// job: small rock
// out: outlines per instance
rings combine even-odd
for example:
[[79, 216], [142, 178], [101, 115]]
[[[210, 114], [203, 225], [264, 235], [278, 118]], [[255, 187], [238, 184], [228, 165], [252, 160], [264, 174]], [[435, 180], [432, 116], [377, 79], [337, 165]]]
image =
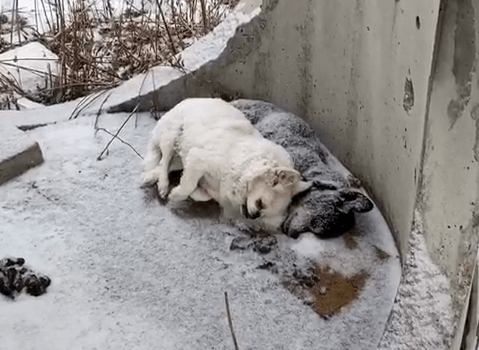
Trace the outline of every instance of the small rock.
[[261, 269], [266, 270], [264, 269], [269, 269], [275, 266], [275, 264], [274, 263], [270, 261], [267, 261], [262, 264], [258, 266], [257, 265], [257, 269]]
[[233, 239], [230, 245], [230, 250], [245, 250], [251, 247], [252, 245], [251, 239], [249, 238], [241, 237], [237, 237]]
[[273, 250], [277, 245], [277, 241], [276, 237], [272, 236], [265, 236], [267, 237], [260, 238], [254, 242], [253, 246], [253, 250], [259, 253], [263, 254], [267, 254]]

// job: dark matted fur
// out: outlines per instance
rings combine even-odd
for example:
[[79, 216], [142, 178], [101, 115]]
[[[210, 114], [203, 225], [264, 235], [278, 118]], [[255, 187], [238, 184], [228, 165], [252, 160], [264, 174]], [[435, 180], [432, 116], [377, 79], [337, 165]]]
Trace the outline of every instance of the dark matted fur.
[[293, 158], [295, 168], [299, 171], [307, 181], [314, 182], [311, 190], [302, 194], [295, 198], [290, 206], [287, 217], [283, 225], [283, 231], [294, 239], [304, 232], [311, 232], [322, 238], [337, 237], [353, 228], [355, 221], [355, 212], [362, 213], [372, 210], [374, 206], [371, 200], [349, 184], [342, 174], [332, 168], [330, 162], [331, 157], [329, 152], [321, 143], [310, 126], [300, 118], [272, 104], [266, 102], [253, 100], [238, 100], [230, 103], [235, 107], [242, 111], [264, 137], [284, 147]]
[[47, 288], [51, 283], [50, 278], [45, 275], [36, 273], [24, 266], [25, 260], [22, 258], [5, 258], [0, 260], [0, 293], [13, 299], [24, 290], [30, 295], [37, 296], [44, 294]]

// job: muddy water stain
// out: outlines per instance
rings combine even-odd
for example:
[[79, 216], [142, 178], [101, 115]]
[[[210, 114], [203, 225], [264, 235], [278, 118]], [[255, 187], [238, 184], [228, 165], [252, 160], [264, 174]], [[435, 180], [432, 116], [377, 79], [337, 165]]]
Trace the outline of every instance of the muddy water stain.
[[292, 276], [283, 276], [283, 283], [284, 287], [310, 307], [320, 316], [326, 319], [340, 312], [352, 302], [359, 298], [369, 276], [365, 271], [349, 277], [333, 270], [328, 265], [319, 265], [314, 268], [308, 276], [299, 273]]
[[315, 312], [322, 316], [330, 316], [335, 314], [353, 301], [357, 299], [364, 286], [366, 281], [369, 276], [367, 273], [363, 272], [357, 275], [351, 277], [347, 277], [337, 272], [335, 272], [326, 266], [317, 266], [315, 274], [319, 281], [310, 289], [314, 297], [314, 302], [312, 307]]
[[346, 247], [351, 250], [356, 249], [358, 245], [357, 240], [357, 239], [359, 236], [359, 234], [353, 229], [349, 230], [351, 231], [346, 232], [343, 236], [345, 243]]

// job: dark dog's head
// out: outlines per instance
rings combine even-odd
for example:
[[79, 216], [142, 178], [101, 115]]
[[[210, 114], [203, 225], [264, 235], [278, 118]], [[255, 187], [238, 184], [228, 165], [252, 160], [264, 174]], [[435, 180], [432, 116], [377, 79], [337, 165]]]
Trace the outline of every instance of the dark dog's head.
[[337, 188], [333, 185], [316, 183], [309, 191], [301, 194], [294, 198], [289, 210], [287, 217], [283, 224], [283, 232], [293, 238], [297, 238], [302, 232], [311, 232], [321, 238], [331, 238], [339, 236], [353, 228], [355, 223], [354, 213], [364, 213], [373, 209], [374, 205], [370, 199], [357, 190], [350, 188]]

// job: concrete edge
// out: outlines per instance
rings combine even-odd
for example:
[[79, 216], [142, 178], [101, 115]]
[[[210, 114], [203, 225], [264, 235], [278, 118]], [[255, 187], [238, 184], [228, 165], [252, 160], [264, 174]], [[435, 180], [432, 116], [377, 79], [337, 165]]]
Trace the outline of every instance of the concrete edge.
[[14, 178], [24, 173], [28, 170], [43, 163], [44, 159], [39, 143], [35, 141], [31, 145], [22, 151], [10, 157], [0, 161], [0, 185], [1, 185]]
[[142, 112], [154, 110], [159, 111], [167, 111], [186, 98], [195, 97], [220, 97], [226, 101], [230, 101], [242, 98], [247, 98], [252, 96], [243, 96], [232, 90], [220, 83], [219, 77], [224, 73], [224, 68], [244, 59], [248, 55], [259, 47], [261, 40], [260, 32], [264, 25], [265, 18], [270, 11], [275, 7], [263, 7], [261, 11], [249, 21], [239, 25], [235, 30], [235, 34], [228, 40], [225, 48], [216, 58], [206, 62], [198, 68], [166, 83], [155, 90], [115, 105], [110, 106], [107, 110], [107, 113], [112, 113], [131, 112], [138, 106], [137, 111]]

